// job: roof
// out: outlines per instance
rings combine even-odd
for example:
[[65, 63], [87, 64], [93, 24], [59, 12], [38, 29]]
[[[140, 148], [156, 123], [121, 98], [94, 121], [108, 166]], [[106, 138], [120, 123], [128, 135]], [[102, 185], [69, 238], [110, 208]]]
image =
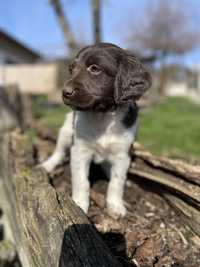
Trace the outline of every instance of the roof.
[[42, 58], [42, 56], [38, 53], [24, 44], [20, 41], [13, 37], [11, 35], [0, 29], [0, 41], [4, 40], [15, 46], [15, 47], [19, 49], [25, 53], [26, 53], [35, 60], [38, 60]]

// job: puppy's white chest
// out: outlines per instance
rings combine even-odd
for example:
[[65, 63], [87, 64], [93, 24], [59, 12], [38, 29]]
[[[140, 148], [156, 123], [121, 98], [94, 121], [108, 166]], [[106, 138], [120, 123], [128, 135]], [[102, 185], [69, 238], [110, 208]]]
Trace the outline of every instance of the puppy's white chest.
[[112, 154], [114, 154], [116, 149], [116, 145], [119, 140], [115, 134], [112, 134], [112, 129], [109, 129], [109, 126], [108, 129], [100, 134], [98, 129], [93, 128], [93, 130], [89, 132], [84, 131], [80, 133], [79, 131], [78, 136], [78, 140], [84, 143], [84, 144], [87, 148], [93, 152], [94, 162], [99, 163], [103, 161], [108, 160]]
[[107, 134], [103, 135], [100, 138], [93, 142], [92, 147], [92, 148], [94, 152], [94, 159], [96, 163], [109, 159], [110, 155], [112, 155], [115, 151], [114, 152], [115, 145], [117, 141], [117, 138], [113, 135], [109, 134], [105, 135]]
[[99, 163], [103, 161], [109, 160], [122, 151], [127, 151], [129, 144], [133, 138], [133, 133], [124, 128], [121, 121], [124, 114], [122, 113], [116, 114], [110, 113], [105, 115], [103, 114], [87, 114], [80, 112], [77, 117], [75, 124], [75, 141], [79, 146], [83, 146], [86, 149], [91, 151], [93, 155], [94, 161]]

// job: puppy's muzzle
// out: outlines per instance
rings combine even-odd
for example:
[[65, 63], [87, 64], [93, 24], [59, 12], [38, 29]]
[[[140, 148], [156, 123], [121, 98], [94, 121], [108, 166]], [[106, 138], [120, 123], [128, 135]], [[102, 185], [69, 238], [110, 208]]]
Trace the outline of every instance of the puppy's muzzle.
[[64, 100], [65, 99], [69, 99], [74, 95], [75, 91], [71, 86], [68, 86], [64, 88], [62, 92]]

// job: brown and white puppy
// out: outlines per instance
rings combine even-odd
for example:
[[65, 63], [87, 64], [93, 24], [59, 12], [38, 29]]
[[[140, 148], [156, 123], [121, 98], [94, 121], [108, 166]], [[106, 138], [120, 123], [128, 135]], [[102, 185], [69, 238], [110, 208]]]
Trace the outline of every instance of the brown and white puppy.
[[64, 103], [71, 106], [74, 111], [67, 114], [64, 124], [60, 130], [57, 143], [56, 148], [52, 156], [41, 165], [50, 173], [62, 160], [65, 154], [65, 149], [71, 146], [72, 198], [86, 213], [89, 206], [89, 187], [88, 174], [91, 161], [99, 163], [109, 163], [110, 168], [108, 170], [110, 178], [107, 195], [107, 208], [112, 213], [123, 216], [127, 213], [123, 201], [123, 192], [128, 168], [130, 163], [129, 150], [131, 145], [134, 140], [137, 128], [137, 107], [135, 103], [151, 85], [151, 78], [149, 73], [141, 63], [135, 56], [115, 45], [107, 43], [102, 43], [95, 45], [87, 46], [78, 53], [69, 69], [71, 75], [70, 79], [66, 82], [63, 91], [63, 99]]

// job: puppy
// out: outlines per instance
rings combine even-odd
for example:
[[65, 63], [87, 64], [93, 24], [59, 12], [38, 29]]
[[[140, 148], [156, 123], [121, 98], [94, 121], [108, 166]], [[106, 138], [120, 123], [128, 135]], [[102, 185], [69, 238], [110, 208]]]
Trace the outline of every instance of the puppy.
[[141, 63], [135, 56], [115, 45], [107, 43], [102, 43], [95, 45], [87, 46], [78, 53], [73, 62], [69, 67], [69, 71], [71, 75], [70, 79], [66, 82], [63, 91], [63, 100], [66, 105], [70, 105], [74, 111], [67, 114], [64, 124], [60, 130], [57, 143], [56, 148], [52, 156], [41, 165], [50, 173], [62, 160], [65, 154], [65, 150], [71, 146], [71, 159], [72, 191], [72, 199], [87, 213], [89, 206], [89, 187], [88, 174], [91, 161], [104, 164], [106, 168], [107, 173], [110, 177], [107, 193], [106, 201], [108, 210], [110, 213], [122, 216], [126, 215], [126, 209], [123, 202], [123, 194], [126, 177], [130, 162], [129, 151], [131, 145], [134, 140], [136, 134], [138, 122], [138, 110], [135, 101], [139, 99], [151, 85], [151, 78], [149, 73]]

